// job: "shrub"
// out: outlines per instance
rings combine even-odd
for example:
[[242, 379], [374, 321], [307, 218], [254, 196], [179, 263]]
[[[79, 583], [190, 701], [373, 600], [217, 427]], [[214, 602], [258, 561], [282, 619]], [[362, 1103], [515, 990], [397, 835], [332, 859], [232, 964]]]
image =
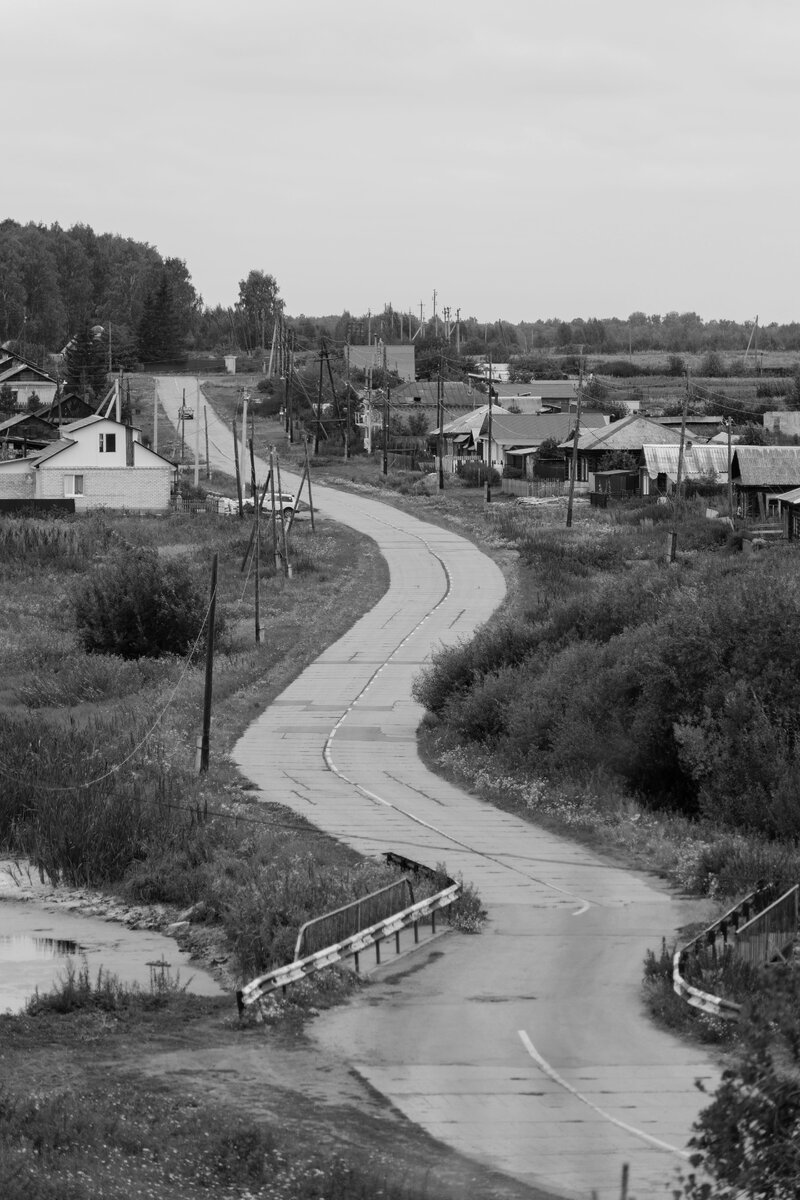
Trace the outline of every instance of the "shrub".
[[127, 659], [186, 653], [201, 632], [207, 603], [196, 577], [181, 559], [161, 562], [153, 549], [117, 550], [110, 560], [95, 569], [75, 593], [74, 608], [80, 640], [86, 651], [115, 654]]

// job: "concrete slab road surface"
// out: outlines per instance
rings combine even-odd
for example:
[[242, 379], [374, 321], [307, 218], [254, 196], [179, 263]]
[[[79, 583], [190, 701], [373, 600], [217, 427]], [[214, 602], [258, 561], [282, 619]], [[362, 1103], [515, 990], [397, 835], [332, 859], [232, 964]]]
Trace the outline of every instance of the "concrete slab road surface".
[[[426, 771], [416, 754], [415, 731], [422, 712], [410, 697], [412, 680], [434, 646], [466, 637], [502, 602], [505, 584], [496, 565], [467, 540], [372, 500], [318, 487], [314, 499], [323, 514], [374, 537], [390, 565], [391, 586], [379, 604], [328, 650], [255, 721], [235, 747], [234, 758], [265, 798], [288, 806], [367, 855], [393, 850], [432, 865], [440, 862], [476, 885], [491, 917], [480, 937], [452, 936], [382, 969], [383, 981], [365, 990], [350, 1006], [316, 1019], [315, 1037], [337, 1051], [414, 1122], [456, 1149], [553, 1195], [618, 1200], [624, 1163], [628, 1164], [630, 1197], [666, 1196], [677, 1170], [687, 1165], [686, 1146], [696, 1114], [707, 1102], [694, 1084], [700, 1077], [713, 1089], [718, 1073], [702, 1052], [652, 1027], [639, 1002], [644, 952], [698, 913], [697, 905], [674, 898], [655, 877], [611, 865], [594, 854], [482, 803]], [[231, 471], [230, 433], [209, 410], [213, 465]], [[171, 420], [195, 380], [160, 378], [158, 394]]]

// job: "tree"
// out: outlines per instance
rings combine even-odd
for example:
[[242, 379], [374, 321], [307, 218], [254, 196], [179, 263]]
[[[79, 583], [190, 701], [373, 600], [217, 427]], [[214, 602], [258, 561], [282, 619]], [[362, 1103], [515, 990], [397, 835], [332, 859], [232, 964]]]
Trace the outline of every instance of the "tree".
[[65, 375], [67, 388], [87, 400], [98, 402], [102, 399], [106, 389], [106, 370], [102, 342], [97, 333], [98, 327], [92, 326], [86, 317], [67, 347], [65, 359]]
[[173, 292], [173, 286], [168, 272], [162, 269], [156, 289], [147, 294], [138, 330], [138, 341], [140, 358], [145, 362], [160, 363], [170, 362], [180, 357], [183, 347], [180, 318], [177, 313]]
[[239, 281], [239, 297], [236, 304], [236, 310], [240, 317], [239, 327], [243, 340], [245, 349], [249, 352], [260, 348], [263, 353], [267, 350], [267, 339], [272, 337], [272, 328], [277, 318], [283, 312], [283, 302], [279, 296], [279, 290], [275, 277], [260, 270], [251, 270], [246, 280]]
[[735, 1200], [738, 1196], [757, 1200], [795, 1200], [800, 1176], [800, 1023], [797, 1016], [800, 1003], [800, 980], [792, 968], [772, 967], [769, 990], [760, 994], [758, 1005], [745, 1013], [741, 1025], [742, 1051], [734, 1065], [727, 1067], [711, 1103], [699, 1116], [690, 1145], [694, 1151], [691, 1164], [713, 1178], [713, 1185], [690, 1176], [683, 1193], [692, 1200]]

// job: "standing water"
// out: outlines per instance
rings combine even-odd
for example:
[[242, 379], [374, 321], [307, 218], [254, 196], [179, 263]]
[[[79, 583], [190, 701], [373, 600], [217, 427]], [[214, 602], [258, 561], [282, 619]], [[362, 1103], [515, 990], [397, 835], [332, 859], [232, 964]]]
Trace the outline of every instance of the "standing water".
[[149, 990], [152, 980], [167, 978], [193, 994], [209, 996], [223, 995], [224, 991], [209, 973], [193, 965], [173, 939], [153, 931], [135, 930], [94, 917], [42, 907], [34, 901], [23, 902], [1, 899], [0, 904], [0, 1013], [21, 1011], [37, 990], [42, 993], [50, 991], [66, 973], [68, 963], [73, 963], [76, 973], [86, 964], [92, 984], [102, 969], [103, 974], [114, 975], [125, 985], [137, 984], [144, 990]]

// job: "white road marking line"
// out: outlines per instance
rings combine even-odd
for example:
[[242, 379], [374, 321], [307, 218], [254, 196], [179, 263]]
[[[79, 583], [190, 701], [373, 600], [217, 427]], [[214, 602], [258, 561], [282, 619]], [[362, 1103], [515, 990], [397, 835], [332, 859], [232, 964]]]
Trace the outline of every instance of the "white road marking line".
[[625, 1131], [656, 1147], [688, 1160], [690, 1156], [689, 1151], [684, 1151], [614, 1117], [595, 1104], [561, 1077], [539, 1053], [524, 1030], [519, 1030], [518, 1034], [525, 1048], [532, 1059], [547, 1076], [599, 1115]]

